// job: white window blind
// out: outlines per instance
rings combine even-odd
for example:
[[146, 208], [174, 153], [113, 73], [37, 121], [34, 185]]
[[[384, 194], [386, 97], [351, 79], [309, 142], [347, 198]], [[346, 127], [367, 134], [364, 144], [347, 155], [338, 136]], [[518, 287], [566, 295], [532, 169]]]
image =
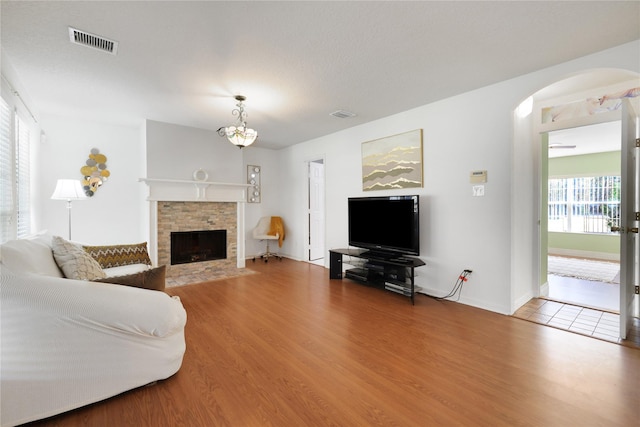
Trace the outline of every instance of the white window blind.
[[17, 138], [16, 143], [16, 175], [17, 181], [16, 185], [17, 191], [17, 237], [24, 237], [29, 235], [31, 231], [30, 189], [30, 141], [31, 135], [29, 127], [23, 120], [16, 116], [16, 134]]
[[0, 230], [0, 242], [4, 242], [16, 236], [16, 223], [13, 216], [15, 208], [14, 198], [15, 190], [14, 186], [16, 181], [12, 178], [15, 176], [14, 151], [15, 144], [13, 142], [12, 114], [8, 105], [0, 98], [0, 217], [1, 221]]
[[30, 145], [31, 131], [28, 125], [10, 109], [7, 103], [0, 99], [0, 217], [1, 221], [0, 230], [0, 243], [19, 237], [24, 237], [30, 234], [31, 230], [30, 185]]

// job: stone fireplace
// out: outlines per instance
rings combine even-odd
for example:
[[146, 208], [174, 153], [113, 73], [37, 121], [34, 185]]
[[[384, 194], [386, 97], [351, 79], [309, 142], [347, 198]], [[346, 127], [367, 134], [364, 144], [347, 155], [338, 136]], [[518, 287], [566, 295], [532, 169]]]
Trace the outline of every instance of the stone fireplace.
[[[248, 185], [241, 184], [144, 178], [139, 180], [148, 184], [149, 190], [148, 201], [150, 201], [150, 256], [154, 265], [166, 265], [166, 275], [168, 283], [187, 276], [213, 279], [220, 275], [220, 271], [236, 270], [245, 267], [244, 236], [244, 207]], [[214, 259], [201, 262], [171, 264], [171, 232], [203, 231], [204, 230], [226, 230], [226, 257], [222, 259]]]
[[[157, 265], [167, 265], [166, 277], [171, 278], [186, 275], [202, 275], [208, 272], [213, 273], [217, 270], [235, 268], [237, 256], [237, 226], [236, 219], [237, 203], [231, 202], [157, 202]], [[196, 263], [189, 263], [171, 264], [171, 232], [189, 232], [201, 230], [226, 230], [227, 241], [226, 246], [226, 259], [209, 260]]]

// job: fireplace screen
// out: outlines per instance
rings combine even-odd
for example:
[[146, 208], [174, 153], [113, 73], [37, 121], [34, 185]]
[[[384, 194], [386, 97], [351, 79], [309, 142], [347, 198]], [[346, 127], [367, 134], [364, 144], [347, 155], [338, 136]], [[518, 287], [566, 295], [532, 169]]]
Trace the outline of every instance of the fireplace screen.
[[227, 258], [227, 230], [205, 230], [203, 231], [171, 232], [171, 265], [214, 260]]

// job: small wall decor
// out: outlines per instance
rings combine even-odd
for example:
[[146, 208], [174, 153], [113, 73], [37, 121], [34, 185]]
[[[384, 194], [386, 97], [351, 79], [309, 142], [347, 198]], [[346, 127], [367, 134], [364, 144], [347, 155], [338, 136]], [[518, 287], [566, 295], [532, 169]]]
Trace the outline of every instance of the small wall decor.
[[101, 154], [97, 148], [92, 148], [88, 157], [89, 157], [80, 171], [83, 176], [82, 186], [87, 197], [92, 197], [98, 189], [109, 178], [110, 174], [106, 164], [108, 158], [103, 154]]
[[594, 97], [568, 103], [542, 108], [542, 112], [541, 123], [547, 123], [595, 115], [612, 111], [616, 111], [622, 108], [622, 100], [627, 97], [637, 110], [640, 106], [640, 87], [636, 87], [614, 93], [605, 94], [599, 97]]
[[203, 181], [201, 182], [207, 181], [208, 177], [208, 172], [202, 169], [198, 169], [193, 172], [193, 180], [198, 181]]
[[261, 199], [261, 195], [260, 180], [261, 170], [260, 166], [254, 165], [247, 165], [247, 183], [251, 185], [248, 189], [247, 198], [247, 202], [252, 203], [260, 203]]
[[362, 175], [363, 191], [369, 191], [423, 187], [422, 146], [422, 128], [401, 134], [362, 143]]

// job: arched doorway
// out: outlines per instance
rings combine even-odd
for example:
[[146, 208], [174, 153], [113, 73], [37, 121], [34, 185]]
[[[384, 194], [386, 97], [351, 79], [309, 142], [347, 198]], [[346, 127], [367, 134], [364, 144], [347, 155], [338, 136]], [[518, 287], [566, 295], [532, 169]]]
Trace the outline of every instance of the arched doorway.
[[[626, 89], [640, 87], [640, 81], [638, 73], [616, 69], [600, 69], [589, 71], [561, 80], [538, 91], [519, 107], [514, 116], [514, 128], [515, 134], [514, 159], [525, 158], [528, 152], [533, 159], [533, 163], [525, 166], [530, 168], [532, 179], [528, 183], [533, 190], [535, 201], [524, 201], [530, 203], [538, 220], [517, 214], [518, 195], [514, 195], [514, 214], [525, 218], [513, 220], [512, 229], [515, 238], [522, 236], [527, 239], [529, 230], [519, 231], [529, 219], [531, 224], [536, 224], [531, 241], [533, 250], [529, 255], [533, 261], [530, 272], [535, 279], [531, 289], [532, 296], [549, 296], [548, 272], [549, 232], [548, 190], [549, 164], [549, 141], [551, 132], [565, 131], [571, 129], [586, 129], [587, 127], [620, 120], [620, 111], [616, 107], [608, 111], [601, 107], [603, 95], [624, 93]], [[514, 268], [527, 267], [522, 252], [512, 260]], [[514, 283], [512, 288], [515, 295], [524, 295], [523, 290], [527, 285], [522, 283]], [[516, 308], [524, 301], [515, 299], [512, 301]], [[636, 93], [635, 101], [640, 101]], [[590, 103], [597, 108], [590, 108]]]

